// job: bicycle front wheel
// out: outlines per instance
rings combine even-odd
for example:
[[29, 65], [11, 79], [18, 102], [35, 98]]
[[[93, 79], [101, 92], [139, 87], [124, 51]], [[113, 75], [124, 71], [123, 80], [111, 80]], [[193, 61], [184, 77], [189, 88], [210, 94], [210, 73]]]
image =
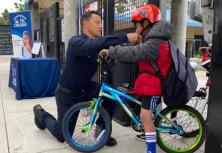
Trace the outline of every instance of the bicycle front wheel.
[[92, 127], [86, 130], [86, 132], [82, 132], [83, 128], [87, 126], [93, 113], [92, 114], [93, 110], [89, 110], [89, 108], [91, 104], [90, 102], [81, 102], [71, 107], [66, 113], [63, 118], [62, 125], [62, 133], [65, 140], [71, 147], [78, 151], [83, 152], [93, 152], [98, 150], [104, 146], [109, 141], [112, 129], [111, 120], [108, 113], [106, 111], [103, 107], [99, 106], [97, 112], [96, 116], [95, 123]]
[[[183, 129], [185, 133], [180, 135], [169, 132], [163, 131], [157, 131], [157, 143], [161, 149], [169, 153], [192, 153], [199, 149], [203, 143], [205, 138], [205, 125], [203, 117], [202, 117], [198, 111], [193, 108], [189, 106], [185, 106], [177, 109], [171, 108], [166, 108], [160, 112], [161, 114], [171, 120], [176, 124]], [[162, 126], [174, 129], [174, 127], [170, 124], [163, 118], [159, 116], [158, 115], [155, 121], [155, 125], [156, 127], [160, 127]], [[177, 115], [173, 118], [172, 119], [172, 114], [176, 114]], [[192, 132], [196, 132], [193, 135]]]

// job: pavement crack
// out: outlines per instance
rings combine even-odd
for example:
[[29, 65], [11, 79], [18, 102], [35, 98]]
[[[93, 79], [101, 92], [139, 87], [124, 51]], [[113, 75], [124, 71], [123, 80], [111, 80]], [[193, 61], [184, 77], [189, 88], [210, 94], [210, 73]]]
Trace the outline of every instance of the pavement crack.
[[2, 90], [1, 81], [0, 83], [0, 94], [2, 103], [3, 115], [4, 119], [5, 127], [6, 136], [8, 149], [8, 153], [10, 153], [9, 145], [8, 136], [7, 130], [6, 119], [5, 115], [3, 101]]
[[127, 134], [125, 135], [113, 137], [116, 138], [127, 137], [128, 136], [135, 135], [137, 134], [135, 134]]
[[[56, 150], [60, 150], [65, 148], [67, 147], [62, 147], [64, 148], [60, 148], [48, 150], [39, 152], [36, 153], [45, 153], [50, 152]], [[74, 149], [72, 148], [70, 147], [70, 149]]]

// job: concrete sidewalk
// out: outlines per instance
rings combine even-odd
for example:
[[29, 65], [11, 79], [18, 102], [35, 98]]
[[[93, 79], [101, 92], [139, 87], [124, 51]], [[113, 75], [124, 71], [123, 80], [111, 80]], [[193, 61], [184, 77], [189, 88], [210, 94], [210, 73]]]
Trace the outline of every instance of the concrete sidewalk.
[[[37, 104], [42, 104], [43, 108], [52, 114], [56, 117], [57, 113], [55, 99], [54, 97], [37, 99], [32, 99], [16, 100], [14, 90], [8, 87], [9, 72], [10, 64], [10, 55], [5, 59], [3, 54], [0, 58], [0, 153], [69, 153], [78, 152], [68, 146], [66, 146], [62, 143], [60, 143], [46, 130], [41, 131], [36, 127], [34, 123], [33, 106]], [[117, 146], [113, 147], [108, 147], [106, 146], [97, 152], [100, 153], [111, 153], [115, 152], [122, 153], [145, 153], [147, 148], [145, 143], [136, 140], [135, 135], [140, 133], [135, 132], [131, 127], [124, 127], [120, 125], [113, 121], [113, 126], [112, 135], [118, 142]], [[205, 85], [207, 79], [205, 76], [205, 72], [201, 71], [196, 72], [198, 78], [199, 86], [198, 88]], [[199, 153], [204, 152], [204, 145], [196, 152]], [[157, 149], [157, 153], [165, 153], [158, 146]]]

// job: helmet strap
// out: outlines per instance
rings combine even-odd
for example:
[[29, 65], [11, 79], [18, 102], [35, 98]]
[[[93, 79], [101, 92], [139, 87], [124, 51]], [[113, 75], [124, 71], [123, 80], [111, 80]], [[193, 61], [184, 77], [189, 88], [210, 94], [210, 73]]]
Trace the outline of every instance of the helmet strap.
[[145, 20], [146, 19], [144, 19], [140, 21], [141, 26], [142, 24], [143, 29], [141, 33], [140, 34], [141, 36], [143, 32], [148, 28], [152, 26], [151, 22], [148, 20], [148, 24], [149, 22], [148, 26], [147, 26], [144, 28], [143, 24]]
[[[150, 24], [144, 28], [140, 34], [141, 35], [142, 35], [144, 31], [150, 27], [152, 26]], [[142, 26], [143, 28], [143, 25]]]

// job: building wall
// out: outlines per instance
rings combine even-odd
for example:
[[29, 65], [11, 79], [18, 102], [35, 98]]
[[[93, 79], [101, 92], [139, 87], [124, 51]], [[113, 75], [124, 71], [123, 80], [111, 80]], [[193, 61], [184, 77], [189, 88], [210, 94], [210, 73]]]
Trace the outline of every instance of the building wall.
[[187, 26], [187, 31], [186, 40], [194, 40], [194, 36], [197, 35], [203, 35], [203, 28], [201, 27], [195, 27]]
[[32, 38], [33, 36], [32, 40], [34, 40], [34, 31], [39, 30], [40, 30], [40, 19], [38, 11], [39, 6], [38, 3], [32, 3], [31, 7], [30, 8], [31, 19], [32, 27]]

